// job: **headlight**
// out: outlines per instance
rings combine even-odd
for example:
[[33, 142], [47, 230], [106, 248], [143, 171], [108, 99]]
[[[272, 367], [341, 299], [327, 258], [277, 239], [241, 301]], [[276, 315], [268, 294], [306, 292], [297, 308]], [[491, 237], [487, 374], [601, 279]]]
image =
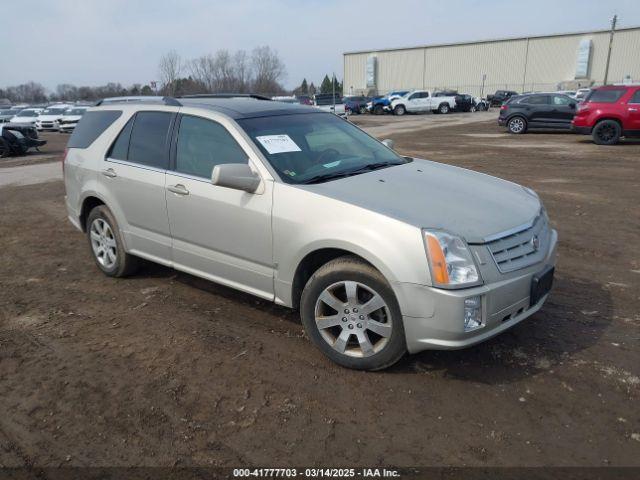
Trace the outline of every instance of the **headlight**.
[[467, 245], [461, 238], [444, 231], [432, 230], [424, 230], [423, 234], [434, 287], [457, 288], [474, 285], [480, 283], [480, 275]]

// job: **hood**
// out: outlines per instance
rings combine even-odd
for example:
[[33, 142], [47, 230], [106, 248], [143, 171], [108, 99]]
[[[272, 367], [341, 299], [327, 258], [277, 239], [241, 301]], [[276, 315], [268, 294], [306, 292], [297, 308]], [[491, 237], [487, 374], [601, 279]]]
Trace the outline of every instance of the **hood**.
[[488, 237], [528, 223], [537, 217], [541, 208], [539, 199], [528, 193], [520, 185], [466, 169], [424, 160], [415, 159], [413, 162], [314, 185], [301, 185], [300, 188], [382, 214], [421, 228], [442, 229], [461, 236], [469, 243], [484, 243]]
[[17, 116], [17, 117], [12, 118], [11, 122], [14, 123], [34, 123], [37, 121], [38, 117], [21, 117]]
[[61, 116], [63, 115], [40, 115], [36, 118], [41, 121], [53, 121], [58, 120], [63, 117]]
[[83, 117], [79, 115], [73, 115], [71, 116], [63, 116], [60, 120], [64, 121], [65, 122], [76, 122], [78, 121]]

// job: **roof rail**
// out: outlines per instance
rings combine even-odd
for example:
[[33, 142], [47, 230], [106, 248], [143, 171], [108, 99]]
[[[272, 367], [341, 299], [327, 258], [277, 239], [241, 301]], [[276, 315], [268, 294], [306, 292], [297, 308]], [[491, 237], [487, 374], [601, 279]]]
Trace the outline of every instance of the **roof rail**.
[[182, 106], [182, 104], [172, 97], [152, 96], [123, 96], [119, 97], [112, 97], [101, 99], [94, 105], [97, 106], [108, 104], [131, 103], [159, 103], [170, 106]]
[[216, 93], [212, 94], [202, 94], [184, 95], [177, 98], [189, 99], [206, 98], [251, 98], [261, 100], [267, 100], [271, 101], [272, 99], [269, 97], [257, 94], [228, 93]]

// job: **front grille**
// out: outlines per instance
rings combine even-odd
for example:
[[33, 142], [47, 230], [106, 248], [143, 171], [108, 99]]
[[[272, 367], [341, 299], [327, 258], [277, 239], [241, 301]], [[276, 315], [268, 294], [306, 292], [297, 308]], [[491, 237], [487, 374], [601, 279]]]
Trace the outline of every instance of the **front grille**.
[[492, 241], [486, 244], [498, 268], [501, 273], [506, 273], [527, 267], [544, 259], [549, 246], [549, 230], [546, 215], [542, 214], [537, 217], [532, 226], [516, 233], [510, 234]]

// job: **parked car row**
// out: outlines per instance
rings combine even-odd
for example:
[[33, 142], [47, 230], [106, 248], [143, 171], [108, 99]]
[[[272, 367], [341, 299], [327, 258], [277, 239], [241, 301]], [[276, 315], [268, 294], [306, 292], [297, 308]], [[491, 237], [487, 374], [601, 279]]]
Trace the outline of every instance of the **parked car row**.
[[88, 105], [78, 105], [57, 104], [46, 107], [9, 108], [0, 110], [0, 123], [5, 124], [9, 123], [19, 125], [32, 126], [39, 131], [58, 131], [66, 133], [72, 132], [78, 121], [89, 107]]
[[523, 134], [530, 130], [539, 128], [572, 131], [579, 134], [591, 135], [595, 144], [610, 145], [618, 143], [622, 137], [640, 137], [640, 85], [609, 85], [591, 89], [581, 102], [576, 96], [570, 96], [565, 93], [535, 93], [511, 96], [501, 107], [498, 122], [499, 126], [505, 126], [510, 133]]

